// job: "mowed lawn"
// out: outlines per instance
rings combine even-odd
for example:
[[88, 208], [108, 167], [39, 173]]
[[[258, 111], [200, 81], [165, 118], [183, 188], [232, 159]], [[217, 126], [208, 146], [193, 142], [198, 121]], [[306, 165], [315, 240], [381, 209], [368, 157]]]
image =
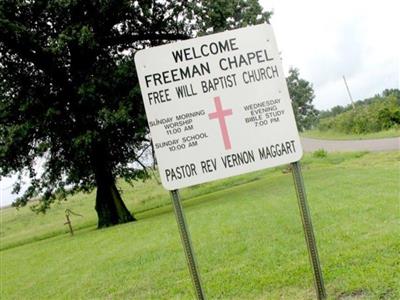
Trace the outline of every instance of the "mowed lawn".
[[[169, 195], [154, 181], [139, 183], [133, 188], [121, 183], [127, 204], [136, 214], [139, 221], [101, 230], [95, 230], [94, 195], [76, 195], [71, 201], [56, 205], [48, 214], [36, 216], [27, 209], [20, 210], [8, 209], [1, 211], [1, 299], [195, 299], [174, 215], [169, 204]], [[190, 188], [182, 191], [185, 210], [205, 289], [208, 299], [313, 299], [315, 295], [309, 262], [291, 174], [282, 167]], [[360, 153], [333, 154], [320, 158], [309, 155], [303, 159], [304, 176], [327, 292], [330, 299], [400, 299], [400, 228], [399, 224], [400, 180], [400, 152]], [[63, 216], [67, 207], [84, 216], [71, 218], [77, 230], [73, 238], [68, 235]]]

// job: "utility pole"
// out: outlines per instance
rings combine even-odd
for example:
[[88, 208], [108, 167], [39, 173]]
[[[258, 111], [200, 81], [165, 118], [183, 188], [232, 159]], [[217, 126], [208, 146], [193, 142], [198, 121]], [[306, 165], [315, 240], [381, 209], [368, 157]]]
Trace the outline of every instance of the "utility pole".
[[355, 105], [351, 94], [346, 80], [344, 75], [343, 74], [343, 79], [348, 93], [350, 100], [352, 104], [353, 110], [355, 110]]

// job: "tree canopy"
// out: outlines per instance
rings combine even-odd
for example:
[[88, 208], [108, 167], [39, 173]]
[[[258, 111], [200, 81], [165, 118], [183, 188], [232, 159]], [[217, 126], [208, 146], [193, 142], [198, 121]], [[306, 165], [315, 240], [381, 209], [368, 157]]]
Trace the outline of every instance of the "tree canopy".
[[[102, 227], [135, 220], [133, 216], [126, 208], [115, 184], [118, 177], [130, 181], [147, 176], [145, 169], [135, 167], [134, 163], [141, 164], [141, 154], [149, 142], [147, 124], [140, 93], [133, 57], [137, 50], [195, 36], [267, 21], [270, 15], [263, 12], [257, 0], [217, 1], [205, 0], [201, 1], [187, 0], [169, 1], [145, 0], [137, 1], [93, 0], [89, 1], [69, 0], [2, 0], [0, 4], [0, 177], [15, 173], [20, 175], [14, 187], [15, 192], [19, 192], [23, 173], [30, 176], [30, 185], [24, 194], [15, 201], [14, 206], [24, 206], [30, 198], [41, 198], [36, 210], [45, 211], [56, 198], [65, 198], [67, 194], [81, 191], [88, 192], [97, 187], [96, 208], [99, 218], [98, 226]], [[44, 162], [42, 173], [38, 175], [34, 167], [40, 158]]]
[[287, 83], [289, 92], [292, 102], [295, 117], [297, 125], [299, 131], [303, 131], [312, 128], [313, 125], [315, 125], [318, 119], [318, 111], [314, 107], [312, 103], [315, 96], [313, 88], [311, 83], [304, 79], [300, 78], [300, 73], [298, 69], [294, 68], [290, 68], [289, 72], [289, 76], [287, 78]]

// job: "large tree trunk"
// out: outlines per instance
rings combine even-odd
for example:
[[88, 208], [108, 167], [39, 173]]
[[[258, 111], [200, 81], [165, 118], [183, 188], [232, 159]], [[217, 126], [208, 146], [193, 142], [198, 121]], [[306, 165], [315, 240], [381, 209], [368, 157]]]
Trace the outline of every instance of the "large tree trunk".
[[130, 222], [136, 220], [132, 214], [128, 210], [125, 205], [115, 184], [115, 180], [112, 175], [110, 171], [103, 166], [97, 166], [96, 175], [97, 190], [96, 199], [96, 203], [95, 208], [97, 212], [98, 216], [98, 228], [101, 228], [111, 226], [118, 224]]

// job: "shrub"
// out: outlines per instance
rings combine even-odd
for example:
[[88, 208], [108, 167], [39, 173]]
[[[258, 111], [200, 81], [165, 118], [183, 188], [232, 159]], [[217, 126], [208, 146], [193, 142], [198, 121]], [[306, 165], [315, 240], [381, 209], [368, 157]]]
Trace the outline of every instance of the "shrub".
[[331, 130], [351, 134], [361, 134], [396, 128], [400, 128], [400, 99], [398, 93], [393, 92], [391, 93], [383, 93], [384, 97], [379, 95], [372, 99], [368, 99], [363, 102], [359, 102], [355, 109], [348, 110], [333, 116], [320, 119], [318, 128], [322, 131]]
[[319, 150], [314, 151], [312, 155], [313, 157], [318, 158], [326, 158], [328, 154], [326, 150], [322, 149], [317, 149]]

